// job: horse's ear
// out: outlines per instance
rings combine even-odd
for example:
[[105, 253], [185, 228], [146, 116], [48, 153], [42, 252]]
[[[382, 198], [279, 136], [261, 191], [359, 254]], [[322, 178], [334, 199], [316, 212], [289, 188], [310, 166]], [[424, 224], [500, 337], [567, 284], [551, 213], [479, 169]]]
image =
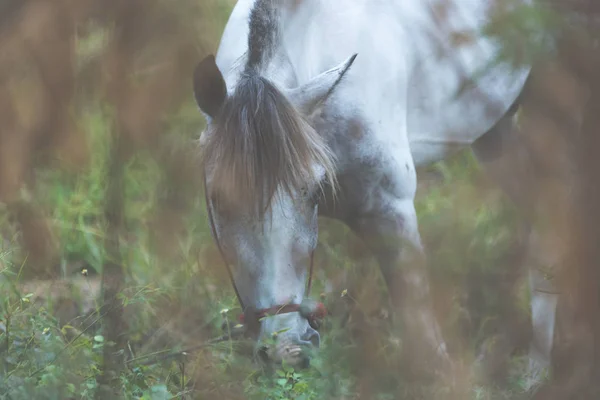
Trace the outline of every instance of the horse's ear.
[[335, 67], [318, 75], [302, 85], [289, 91], [287, 94], [292, 103], [297, 107], [299, 111], [306, 115], [312, 114], [317, 108], [333, 91], [349, 69], [353, 63], [358, 54], [354, 54], [342, 63]]
[[217, 66], [214, 55], [207, 55], [196, 67], [193, 74], [193, 89], [196, 102], [201, 110], [210, 117], [214, 118], [227, 98], [227, 90], [225, 82], [222, 75]]

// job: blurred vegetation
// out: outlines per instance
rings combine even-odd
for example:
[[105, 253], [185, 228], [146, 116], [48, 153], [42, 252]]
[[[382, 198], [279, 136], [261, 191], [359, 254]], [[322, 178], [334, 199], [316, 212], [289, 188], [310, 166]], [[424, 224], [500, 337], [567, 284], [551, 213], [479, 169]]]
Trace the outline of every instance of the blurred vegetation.
[[[222, 334], [222, 321], [234, 323], [237, 303], [209, 232], [194, 155], [194, 144], [205, 123], [191, 97], [191, 70], [206, 52], [214, 52], [233, 1], [224, 1], [108, 0], [5, 0], [0, 3], [0, 48], [7, 56], [0, 59], [0, 141], [1, 250], [0, 261], [0, 399], [98, 399], [107, 355], [117, 351], [122, 362], [112, 383], [119, 397], [149, 399], [191, 398], [256, 399], [382, 399], [447, 399], [449, 389], [441, 385], [412, 386], [403, 381], [396, 362], [403, 342], [385, 325], [390, 312], [376, 265], [357, 238], [337, 222], [323, 220], [316, 257], [315, 293], [321, 293], [332, 313], [322, 330], [322, 349], [308, 371], [294, 371], [284, 366], [273, 374], [256, 370], [249, 357], [250, 345], [242, 341], [207, 342]], [[525, 394], [524, 360], [529, 338], [525, 332], [514, 347], [502, 347], [505, 335], [528, 330], [528, 302], [519, 214], [482, 172], [468, 149], [452, 158], [419, 172], [421, 178], [417, 204], [423, 238], [428, 253], [435, 305], [453, 353], [475, 360], [490, 352], [496, 354], [467, 386], [463, 399], [513, 399]], [[106, 303], [102, 293], [102, 274], [123, 273], [114, 303]], [[522, 33], [541, 25], [540, 15], [529, 11], [515, 14]], [[123, 324], [116, 337], [101, 321], [116, 309]], [[167, 351], [194, 347], [183, 356], [163, 358]], [[514, 44], [523, 38], [520, 34], [505, 39]], [[115, 173], [122, 185], [112, 186]], [[500, 22], [489, 31], [495, 35]]]

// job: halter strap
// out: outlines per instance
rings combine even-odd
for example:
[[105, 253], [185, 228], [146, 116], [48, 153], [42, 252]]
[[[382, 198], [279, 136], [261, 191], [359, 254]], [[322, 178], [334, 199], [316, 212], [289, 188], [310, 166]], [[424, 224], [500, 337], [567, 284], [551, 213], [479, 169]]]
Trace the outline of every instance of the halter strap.
[[[211, 231], [216, 244], [228, 274], [232, 286], [243, 313], [240, 317], [240, 322], [244, 323], [244, 314], [246, 309], [238, 289], [231, 269], [225, 257], [225, 254], [220, 243], [219, 237], [217, 232], [207, 188], [207, 179], [205, 171], [203, 177], [205, 199], [207, 212]], [[297, 304], [287, 304], [283, 305], [278, 305], [268, 308], [258, 310], [254, 313], [257, 319], [259, 319], [269, 315], [282, 314], [301, 311], [301, 305]], [[305, 297], [309, 296], [312, 286], [312, 280], [314, 268], [314, 250], [310, 253], [309, 270], [309, 274], [308, 281], [305, 293]], [[305, 316], [312, 323], [314, 319], [324, 316], [324, 306], [319, 302], [317, 309], [313, 314]]]
[[[256, 311], [252, 317], [256, 320], [269, 316], [295, 312], [299, 312], [304, 317], [309, 320], [310, 325], [314, 328], [318, 327], [318, 320], [323, 318], [327, 315], [327, 311], [324, 305], [319, 302], [315, 302], [312, 308], [308, 309], [301, 304], [288, 304], [281, 306], [276, 306]], [[246, 314], [240, 314], [238, 320], [241, 324], [245, 323]]]
[[[268, 308], [257, 310], [254, 315], [255, 319], [260, 319], [271, 315], [275, 315], [296, 312], [300, 312], [300, 305], [296, 304], [287, 304], [285, 305], [278, 305]], [[245, 321], [245, 314], [241, 314], [238, 318], [239, 322], [244, 323]]]
[[228, 274], [231, 283], [241, 308], [244, 312], [245, 307], [241, 297], [234, 280], [233, 274], [228, 263], [227, 263], [224, 252], [220, 244], [216, 228], [213, 217], [211, 206], [207, 189], [207, 184], [206, 173], [204, 173], [204, 187], [205, 199], [208, 217], [211, 230], [216, 244]]

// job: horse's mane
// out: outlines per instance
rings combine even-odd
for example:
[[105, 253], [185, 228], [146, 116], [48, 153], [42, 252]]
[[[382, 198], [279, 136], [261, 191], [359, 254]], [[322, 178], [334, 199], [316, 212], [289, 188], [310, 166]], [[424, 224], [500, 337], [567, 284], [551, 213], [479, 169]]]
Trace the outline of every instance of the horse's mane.
[[293, 198], [302, 190], [317, 182], [315, 166], [324, 168], [327, 181], [334, 187], [335, 178], [333, 157], [324, 140], [314, 130], [278, 88], [260, 73], [274, 56], [278, 44], [280, 26], [279, 21], [281, 3], [276, 0], [257, 0], [250, 12], [248, 46], [245, 70], [242, 74], [233, 93], [227, 98], [219, 113], [214, 119], [203, 146], [203, 163], [211, 169], [213, 175], [209, 191], [210, 195], [238, 209], [257, 213], [262, 218], [278, 191], [282, 190]]
[[211, 125], [211, 131], [207, 133], [202, 153], [203, 164], [211, 169], [212, 178], [209, 192], [217, 201], [222, 200], [232, 207], [242, 210], [257, 213], [262, 217], [271, 204], [278, 190], [282, 190], [294, 198], [302, 190], [317, 182], [315, 166], [324, 167], [327, 180], [333, 185], [334, 181], [334, 164], [333, 157], [323, 138], [319, 135], [315, 131], [282, 93], [267, 79], [254, 72], [249, 72], [242, 75], [234, 91], [227, 99]]

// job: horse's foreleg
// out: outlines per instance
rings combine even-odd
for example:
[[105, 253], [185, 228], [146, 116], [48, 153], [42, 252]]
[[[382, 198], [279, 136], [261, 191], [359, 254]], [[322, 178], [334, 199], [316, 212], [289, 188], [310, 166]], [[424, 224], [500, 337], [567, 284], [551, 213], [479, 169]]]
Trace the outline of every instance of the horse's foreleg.
[[421, 367], [430, 370], [443, 369], [445, 373], [450, 365], [450, 359], [447, 353], [446, 346], [432, 308], [428, 278], [417, 222], [417, 217], [412, 199], [408, 200], [399, 200], [384, 210], [355, 218], [348, 225], [362, 238], [376, 257], [387, 285], [394, 309], [400, 311], [403, 328], [403, 351], [410, 365], [410, 369], [419, 374]]

